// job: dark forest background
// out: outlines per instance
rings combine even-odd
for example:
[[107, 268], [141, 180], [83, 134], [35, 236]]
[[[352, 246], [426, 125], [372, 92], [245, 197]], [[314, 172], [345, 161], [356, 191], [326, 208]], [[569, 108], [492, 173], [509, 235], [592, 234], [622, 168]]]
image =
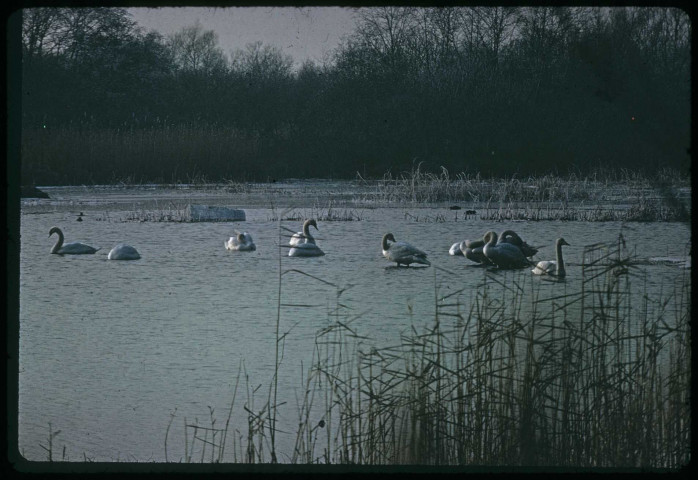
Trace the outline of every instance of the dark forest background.
[[193, 181], [266, 181], [273, 178], [354, 178], [358, 173], [366, 178], [407, 170], [420, 161], [424, 170], [476, 173], [499, 176], [578, 172], [607, 169], [659, 170], [667, 167], [687, 174], [690, 167], [690, 19], [683, 11], [671, 8], [470, 7], [434, 8], [383, 7], [357, 10], [357, 29], [321, 64], [308, 61], [298, 67], [277, 46], [255, 43], [228, 54], [221, 49], [215, 33], [196, 23], [168, 37], [140, 30], [124, 8], [36, 8], [22, 10], [21, 183], [50, 184]]

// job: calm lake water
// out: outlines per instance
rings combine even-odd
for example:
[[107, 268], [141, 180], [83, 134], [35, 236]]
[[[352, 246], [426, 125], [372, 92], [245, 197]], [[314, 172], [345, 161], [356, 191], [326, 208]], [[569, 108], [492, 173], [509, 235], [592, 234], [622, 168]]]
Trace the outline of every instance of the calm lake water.
[[[259, 409], [265, 404], [274, 372], [279, 268], [284, 272], [281, 290], [281, 334], [286, 332], [279, 386], [280, 415], [278, 440], [281, 462], [291, 454], [298, 416], [297, 399], [302, 395], [301, 373], [310, 367], [316, 332], [332, 323], [337, 289], [308, 275], [346, 289], [340, 300], [357, 315], [351, 327], [378, 347], [393, 345], [414, 326], [419, 332], [434, 320], [435, 287], [440, 295], [481, 284], [485, 270], [466, 267], [467, 259], [447, 255], [451, 244], [466, 238], [478, 238], [487, 230], [515, 229], [528, 243], [541, 247], [536, 259], [554, 259], [554, 239], [563, 235], [572, 246], [564, 248], [568, 277], [564, 287], [571, 291], [579, 287], [583, 246], [600, 242], [614, 243], [621, 232], [640, 257], [687, 257], [691, 226], [677, 223], [488, 222], [449, 211], [446, 205], [425, 207], [401, 206], [370, 208], [345, 203], [352, 193], [333, 184], [312, 185], [300, 184], [262, 194], [190, 190], [90, 188], [46, 188], [52, 199], [23, 199], [21, 217], [19, 380], [19, 450], [27, 460], [46, 461], [49, 429], [61, 431], [53, 440], [54, 459], [77, 461], [165, 461], [165, 434], [173, 412], [175, 416], [168, 437], [168, 460], [179, 461], [184, 455], [184, 421], [209, 427], [213, 415], [219, 428], [225, 423], [240, 365], [244, 368], [231, 421], [231, 438], [247, 432], [247, 415], [242, 409], [243, 404]], [[319, 221], [316, 239], [327, 256], [315, 258], [288, 258], [286, 248], [288, 232], [280, 231], [275, 217], [286, 208], [308, 217], [327, 204], [328, 197], [354, 212], [360, 221]], [[195, 223], [122, 221], [134, 212], [143, 212], [188, 202], [245, 208], [245, 222]], [[428, 252], [432, 268], [392, 268], [381, 255], [380, 239], [388, 231]], [[670, 292], [682, 271], [677, 265], [642, 265], [648, 274], [646, 287], [649, 293]], [[102, 249], [95, 255], [61, 256], [48, 254], [56, 238], [47, 238], [50, 227], [62, 227], [67, 242], [81, 241]], [[223, 246], [235, 229], [251, 232], [258, 249], [254, 252], [229, 252]], [[129, 262], [106, 261], [108, 250], [121, 241], [135, 246], [143, 258]], [[542, 297], [561, 285], [542, 281], [525, 270], [505, 273], [524, 282], [539, 282]], [[281, 221], [281, 225], [298, 231], [302, 221]], [[76, 221], [79, 211], [84, 213], [83, 222]]]

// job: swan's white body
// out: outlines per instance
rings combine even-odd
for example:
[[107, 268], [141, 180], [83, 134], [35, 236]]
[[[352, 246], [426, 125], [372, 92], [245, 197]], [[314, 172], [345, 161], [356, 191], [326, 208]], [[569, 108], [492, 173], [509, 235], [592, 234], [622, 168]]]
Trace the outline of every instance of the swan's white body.
[[562, 278], [566, 276], [566, 272], [562, 252], [562, 245], [570, 245], [562, 238], [558, 238], [556, 241], [556, 260], [539, 261], [532, 270], [532, 273], [538, 275], [550, 275]]
[[452, 256], [463, 256], [464, 254], [462, 250], [461, 249], [461, 243], [464, 243], [462, 242], [457, 242], [452, 245], [449, 250], [449, 254]]
[[248, 232], [243, 232], [241, 233], [236, 231], [236, 235], [229, 238], [229, 240], [224, 243], [226, 249], [236, 251], [255, 251], [256, 247], [251, 236]]
[[85, 244], [77, 242], [75, 242], [64, 244], [64, 236], [62, 231], [57, 227], [52, 227], [49, 232], [49, 237], [55, 233], [58, 235], [58, 239], [50, 251], [51, 254], [58, 254], [62, 255], [67, 254], [95, 254], [100, 248], [95, 248]]
[[313, 219], [308, 219], [303, 223], [302, 231], [297, 233], [293, 234], [289, 242], [290, 246], [295, 246], [301, 244], [308, 243], [315, 244], [315, 239], [310, 233], [309, 228], [311, 225], [318, 229], [317, 222]]
[[[423, 251], [406, 242], [396, 242], [392, 233], [386, 233], [382, 239], [382, 252], [384, 257], [391, 261], [396, 262], [398, 266], [403, 265], [409, 266], [412, 263], [430, 265], [430, 263], [427, 259], [427, 254]], [[393, 242], [389, 244], [389, 240]]]
[[289, 252], [288, 256], [293, 257], [308, 257], [321, 256], [326, 254], [314, 243], [305, 242], [307, 243], [300, 243], [291, 248]]
[[139, 254], [135, 248], [129, 245], [125, 244], [118, 244], [109, 252], [108, 257], [109, 260], [136, 260], [141, 258], [140, 254]]
[[484, 255], [494, 264], [501, 269], [512, 269], [523, 268], [531, 265], [531, 263], [525, 256], [519, 247], [506, 242], [497, 244], [498, 235], [495, 232], [491, 231], [486, 234], [485, 238], [487, 241], [483, 249]]

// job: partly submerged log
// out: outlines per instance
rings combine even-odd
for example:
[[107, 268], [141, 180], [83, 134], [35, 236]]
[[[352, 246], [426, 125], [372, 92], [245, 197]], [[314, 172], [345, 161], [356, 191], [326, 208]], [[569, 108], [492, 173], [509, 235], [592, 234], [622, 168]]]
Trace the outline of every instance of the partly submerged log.
[[196, 205], [188, 204], [185, 210], [185, 216], [187, 221], [196, 222], [214, 222], [237, 221], [245, 221], [246, 219], [245, 211], [240, 209], [235, 209], [227, 207], [218, 206]]

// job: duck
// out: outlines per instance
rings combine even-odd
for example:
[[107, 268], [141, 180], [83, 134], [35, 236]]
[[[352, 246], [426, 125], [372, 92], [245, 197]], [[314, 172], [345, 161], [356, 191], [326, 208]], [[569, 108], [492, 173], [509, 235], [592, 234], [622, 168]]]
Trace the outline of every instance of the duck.
[[315, 243], [315, 239], [310, 233], [309, 229], [311, 225], [318, 231], [317, 223], [315, 219], [308, 219], [303, 222], [302, 231], [297, 233], [293, 234], [289, 242], [290, 245], [293, 246], [305, 243]]
[[562, 246], [564, 245], [571, 246], [564, 238], [561, 237], [556, 240], [556, 260], [539, 261], [533, 269], [531, 270], [533, 274], [540, 275], [550, 275], [561, 278], [565, 278], [566, 274], [562, 251]]
[[51, 254], [57, 254], [61, 255], [70, 254], [95, 254], [99, 249], [82, 243], [76, 242], [68, 243], [64, 244], [64, 235], [62, 231], [59, 227], [54, 226], [49, 231], [49, 237], [55, 233], [58, 235], [58, 239], [50, 251]]
[[501, 243], [497, 243], [498, 237], [494, 231], [489, 231], [485, 237], [486, 243], [483, 249], [484, 255], [494, 264], [501, 269], [512, 269], [523, 268], [531, 265], [531, 262], [526, 257], [519, 247], [506, 242]]
[[[423, 251], [406, 242], [397, 242], [393, 234], [391, 233], [386, 233], [382, 239], [382, 252], [384, 257], [391, 261], [396, 262], [397, 266], [404, 265], [408, 266], [412, 263], [427, 265], [431, 265], [427, 258], [427, 254]], [[394, 242], [389, 244], [388, 241]]]
[[251, 236], [248, 232], [241, 232], [235, 231], [236, 236], [231, 236], [228, 241], [224, 243], [226, 249], [236, 251], [255, 251], [256, 247]]
[[129, 245], [125, 244], [118, 244], [109, 252], [108, 256], [108, 260], [136, 260], [141, 258], [141, 257], [137, 250], [133, 247]]

